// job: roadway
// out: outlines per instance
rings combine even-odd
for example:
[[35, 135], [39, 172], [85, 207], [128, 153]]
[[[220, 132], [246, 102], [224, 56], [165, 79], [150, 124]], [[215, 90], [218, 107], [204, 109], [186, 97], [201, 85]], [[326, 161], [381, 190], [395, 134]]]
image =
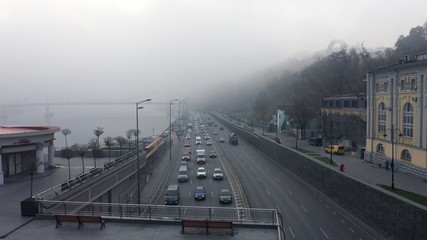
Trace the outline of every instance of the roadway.
[[[173, 184], [178, 184], [180, 187], [180, 193], [181, 197], [179, 205], [184, 206], [222, 207], [236, 207], [234, 197], [232, 204], [223, 205], [219, 203], [219, 194], [221, 189], [228, 189], [232, 191], [226, 171], [222, 163], [222, 156], [218, 154], [216, 158], [209, 158], [209, 151], [214, 150], [218, 153], [218, 139], [213, 137], [213, 134], [209, 133], [210, 136], [213, 143], [210, 147], [206, 145], [206, 140], [203, 139], [203, 134], [201, 128], [198, 135], [202, 137], [202, 146], [205, 150], [206, 156], [206, 164], [198, 164], [196, 161], [196, 152], [195, 137], [196, 135], [194, 129], [191, 135], [191, 139], [185, 139], [186, 133], [181, 137], [181, 141], [179, 142], [176, 150], [178, 154], [173, 154], [172, 165], [171, 171], [168, 177], [166, 186]], [[188, 182], [178, 182], [178, 173], [179, 167], [182, 157], [184, 154], [184, 143], [186, 142], [190, 143], [191, 152], [191, 159], [188, 163], [189, 178]], [[194, 192], [197, 186], [204, 186], [206, 191], [206, 200], [194, 200]], [[224, 176], [223, 180], [213, 180], [212, 176], [214, 168], [220, 168], [222, 171]], [[196, 172], [198, 167], [204, 167], [207, 172], [207, 178], [196, 178]], [[164, 204], [164, 198], [161, 197], [157, 203], [158, 204]]]
[[[213, 142], [213, 146], [205, 146], [205, 139], [202, 146], [206, 149], [206, 164], [196, 164], [196, 150], [194, 129], [190, 140], [181, 139], [178, 145], [178, 154], [174, 154], [173, 165], [167, 180], [167, 185], [174, 184], [180, 184], [181, 198], [179, 205], [184, 206], [237, 207], [242, 207], [242, 205], [236, 205], [235, 199], [240, 195], [244, 194], [248, 200], [249, 207], [254, 208], [277, 209], [283, 219], [285, 232], [288, 239], [376, 239], [353, 221], [354, 217], [350, 215], [325, 196], [288, 170], [278, 162], [265, 155], [240, 138], [237, 146], [228, 144], [228, 136], [231, 132], [224, 126], [225, 130], [220, 130], [221, 124], [216, 121], [217, 127], [207, 125], [208, 115], [202, 115], [202, 122], [206, 125], [207, 131]], [[184, 151], [184, 144], [187, 140], [191, 144], [192, 154], [189, 164], [189, 181], [178, 183], [177, 177], [179, 165]], [[233, 203], [229, 205], [219, 205], [219, 191], [225, 188], [232, 190], [233, 194]], [[207, 193], [206, 199], [197, 201], [193, 199], [196, 186], [204, 186]], [[212, 178], [212, 172], [215, 167], [222, 168], [224, 175], [224, 180], [215, 182]], [[230, 186], [229, 178], [238, 178], [243, 187], [244, 192], [237, 191]], [[199, 180], [196, 176], [196, 171], [199, 166], [205, 167], [207, 171], [207, 178]], [[212, 148], [218, 153], [218, 158], [209, 158], [208, 154]], [[226, 139], [226, 143], [219, 143], [220, 136]], [[165, 204], [161, 197], [157, 204]], [[212, 131], [217, 131], [219, 135], [214, 135]], [[235, 172], [236, 176], [227, 174]], [[230, 164], [233, 169], [227, 169]], [[229, 164], [222, 164], [227, 161]]]
[[230, 145], [227, 141], [230, 133], [226, 127], [224, 131], [220, 131], [219, 126], [215, 129], [210, 130], [218, 130], [219, 136], [226, 138], [226, 143], [221, 145], [222, 150], [225, 158], [229, 160], [242, 184], [251, 208], [276, 208], [282, 216], [287, 239], [376, 239], [354, 222], [353, 217], [349, 215], [332, 201], [306, 183], [279, 163], [260, 152], [239, 137], [239, 145]]

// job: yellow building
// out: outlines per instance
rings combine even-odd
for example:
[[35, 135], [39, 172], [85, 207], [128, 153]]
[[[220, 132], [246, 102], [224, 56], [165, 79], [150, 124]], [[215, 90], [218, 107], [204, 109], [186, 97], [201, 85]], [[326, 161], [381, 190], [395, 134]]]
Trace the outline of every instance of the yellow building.
[[384, 164], [388, 159], [389, 163], [394, 162], [394, 170], [412, 174], [427, 179], [427, 68], [427, 52], [416, 56], [416, 60], [411, 60], [407, 57], [395, 65], [375, 70], [367, 74], [367, 131], [365, 159], [371, 162]]

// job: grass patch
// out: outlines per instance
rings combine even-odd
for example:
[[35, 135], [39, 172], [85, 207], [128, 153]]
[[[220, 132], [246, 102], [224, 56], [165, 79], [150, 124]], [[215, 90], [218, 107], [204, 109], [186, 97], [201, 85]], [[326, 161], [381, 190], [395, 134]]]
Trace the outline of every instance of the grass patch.
[[314, 157], [317, 159], [323, 162], [332, 166], [336, 167], [338, 166], [336, 162], [334, 161], [333, 160], [331, 164], [330, 159], [330, 158], [322, 156], [318, 157]]
[[315, 153], [308, 153], [309, 156], [321, 156], [321, 154]]
[[381, 184], [376, 184], [379, 186], [389, 191], [399, 195], [403, 197], [418, 203], [423, 205], [426, 206], [427, 206], [427, 197], [422, 195], [404, 190], [396, 188], [394, 189], [393, 190], [390, 186]]
[[314, 153], [311, 151], [300, 148], [296, 148], [297, 151], [304, 153]]

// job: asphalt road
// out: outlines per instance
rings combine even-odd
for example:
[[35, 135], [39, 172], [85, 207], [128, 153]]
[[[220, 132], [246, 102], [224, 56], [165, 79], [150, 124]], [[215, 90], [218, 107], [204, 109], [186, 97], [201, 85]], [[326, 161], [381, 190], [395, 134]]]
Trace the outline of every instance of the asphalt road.
[[[206, 164], [198, 164], [196, 161], [196, 153], [195, 136], [194, 129], [190, 139], [185, 139], [186, 133], [178, 144], [178, 154], [174, 154], [177, 158], [173, 158], [173, 164], [170, 175], [168, 176], [167, 185], [176, 184], [180, 185], [180, 193], [181, 197], [179, 205], [186, 206], [222, 207], [236, 207], [234, 200], [231, 204], [224, 205], [219, 203], [219, 194], [221, 189], [227, 189], [232, 190], [225, 170], [221, 160], [222, 155], [215, 158], [210, 158], [208, 153], [212, 150], [216, 150], [217, 145], [216, 141], [211, 133], [208, 134], [212, 137], [213, 145], [209, 146], [206, 145], [206, 140], [202, 139], [202, 146], [205, 150], [206, 154]], [[178, 172], [181, 159], [184, 154], [184, 143], [186, 142], [190, 143], [191, 151], [192, 149], [191, 159], [188, 163], [189, 178], [189, 182], [178, 182]], [[197, 186], [204, 186], [206, 191], [206, 196], [205, 200], [194, 200], [194, 192]], [[224, 179], [222, 180], [213, 180], [213, 176], [212, 176], [214, 168], [219, 168], [223, 171]], [[207, 171], [207, 178], [196, 178], [196, 172], [198, 167], [204, 167]], [[162, 197], [157, 204], [164, 204], [164, 200]], [[198, 133], [203, 137], [202, 130]]]
[[241, 139], [239, 139], [239, 145], [230, 145], [227, 141], [230, 132], [226, 129], [220, 132], [218, 127], [219, 136], [226, 137], [226, 143], [221, 145], [224, 156], [230, 161], [244, 188], [246, 195], [249, 200], [250, 207], [255, 208], [276, 208], [280, 213], [284, 221], [284, 229], [288, 239], [376, 239], [352, 221], [352, 217], [348, 215], [337, 206], [330, 200], [289, 171], [279, 163], [253, 148], [253, 147]]

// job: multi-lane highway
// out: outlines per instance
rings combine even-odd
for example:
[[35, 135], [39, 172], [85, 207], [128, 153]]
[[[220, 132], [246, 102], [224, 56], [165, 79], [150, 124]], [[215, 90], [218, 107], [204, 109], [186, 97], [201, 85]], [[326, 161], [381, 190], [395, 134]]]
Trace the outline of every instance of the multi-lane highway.
[[[213, 121], [209, 115], [202, 115], [200, 122], [205, 123], [207, 133], [213, 142], [213, 146], [206, 146], [204, 140], [202, 145], [206, 150], [206, 164], [197, 164], [195, 154], [196, 150], [194, 129], [190, 140], [180, 141], [182, 146], [184, 141], [191, 143], [192, 155], [189, 164], [189, 182], [178, 183], [177, 177], [180, 160], [174, 158], [174, 164], [166, 184], [179, 184], [181, 189], [181, 200], [179, 205], [196, 206], [224, 206], [219, 204], [219, 190], [226, 188], [231, 190], [235, 194], [233, 200], [241, 198], [240, 194], [245, 194], [250, 208], [272, 208], [277, 209], [283, 219], [287, 239], [376, 239], [356, 223], [350, 215], [327, 198], [289, 171], [278, 162], [258, 151], [241, 138], [238, 145], [232, 145], [228, 143], [228, 136], [231, 132], [227, 128], [220, 130], [223, 126], [216, 121], [211, 127], [206, 124], [208, 117]], [[206, 200], [194, 201], [194, 193], [196, 186], [204, 186], [207, 193]], [[224, 175], [224, 180], [214, 181], [212, 177], [213, 168], [222, 168]], [[205, 167], [207, 171], [207, 178], [203, 179], [196, 178], [196, 171], [199, 166]], [[243, 187], [244, 193], [229, 183], [230, 178], [237, 178]], [[208, 154], [213, 148], [218, 154], [218, 158], [209, 158]], [[221, 143], [217, 140], [221, 137], [225, 138], [225, 143]], [[234, 200], [230, 207], [236, 207]], [[218, 131], [218, 135], [213, 135], [214, 131]], [[204, 135], [199, 128], [199, 135]], [[181, 158], [182, 154], [177, 154], [177, 157]]]

